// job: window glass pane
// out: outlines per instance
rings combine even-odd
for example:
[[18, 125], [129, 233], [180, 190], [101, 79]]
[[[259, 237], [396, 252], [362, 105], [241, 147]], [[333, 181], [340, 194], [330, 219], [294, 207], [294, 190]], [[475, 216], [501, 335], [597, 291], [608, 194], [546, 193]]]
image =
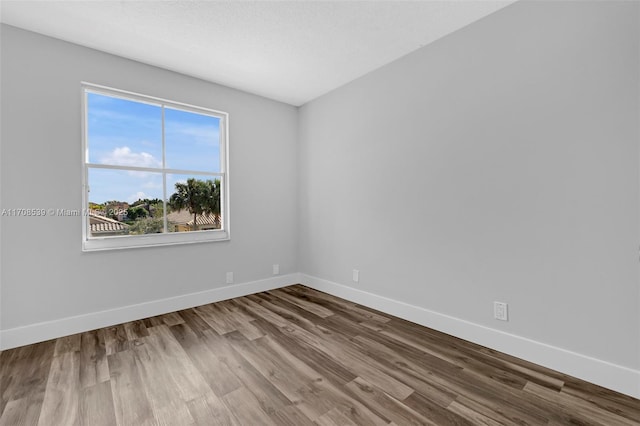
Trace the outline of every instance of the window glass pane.
[[167, 207], [168, 211], [167, 218], [168, 232], [187, 232], [220, 229], [222, 224], [221, 211], [221, 181], [219, 177], [199, 176], [168, 174], [167, 179]]
[[162, 168], [162, 108], [158, 106], [87, 92], [87, 98], [88, 108], [87, 127], [89, 158], [90, 163], [126, 166]]
[[165, 108], [165, 153], [166, 167], [173, 169], [213, 172], [220, 172], [220, 119], [216, 117], [168, 108]]
[[164, 229], [162, 194], [162, 174], [158, 173], [118, 170], [89, 168], [88, 172], [89, 194], [89, 232], [92, 237], [146, 234], [155, 233], [162, 233]]
[[[226, 139], [220, 129], [225, 127], [226, 114], [210, 113], [196, 107], [182, 106], [168, 101], [86, 85], [85, 90], [85, 163], [87, 191], [87, 203], [83, 223], [87, 238], [83, 242], [83, 251], [222, 240], [228, 239], [227, 218], [222, 216], [227, 195], [223, 192], [226, 169]], [[135, 237], [155, 233], [162, 234], [151, 238]]]

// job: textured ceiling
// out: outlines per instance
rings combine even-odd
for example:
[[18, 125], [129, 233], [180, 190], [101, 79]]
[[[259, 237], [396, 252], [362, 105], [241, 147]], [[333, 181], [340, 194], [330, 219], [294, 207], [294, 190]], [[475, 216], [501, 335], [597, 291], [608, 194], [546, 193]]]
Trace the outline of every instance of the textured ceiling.
[[246, 91], [294, 105], [303, 104], [481, 18], [513, 2], [475, 0], [453, 1], [277, 1], [25, 1], [2, 0], [0, 4], [0, 20], [7, 24]]

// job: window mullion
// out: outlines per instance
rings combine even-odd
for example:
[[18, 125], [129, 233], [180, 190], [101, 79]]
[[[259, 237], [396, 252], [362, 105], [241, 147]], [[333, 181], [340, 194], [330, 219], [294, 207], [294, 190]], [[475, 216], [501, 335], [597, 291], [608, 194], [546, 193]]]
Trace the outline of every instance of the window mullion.
[[168, 233], [167, 218], [167, 191], [166, 184], [167, 186], [166, 165], [165, 138], [165, 105], [162, 105], [161, 111], [162, 143], [162, 162], [163, 174], [162, 172], [163, 180], [163, 229], [164, 233]]

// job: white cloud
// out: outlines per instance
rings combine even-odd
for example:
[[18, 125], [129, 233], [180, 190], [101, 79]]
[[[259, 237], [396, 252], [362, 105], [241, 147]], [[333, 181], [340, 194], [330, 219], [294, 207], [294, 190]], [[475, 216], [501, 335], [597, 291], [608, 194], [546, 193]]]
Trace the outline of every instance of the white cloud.
[[145, 192], [139, 191], [134, 194], [130, 195], [127, 199], [128, 203], [132, 203], [140, 199], [150, 198], [144, 193]]
[[101, 163], [104, 164], [125, 166], [144, 167], [152, 167], [154, 168], [162, 166], [162, 162], [154, 157], [153, 155], [146, 152], [135, 153], [128, 146], [114, 148], [112, 152], [101, 158]]

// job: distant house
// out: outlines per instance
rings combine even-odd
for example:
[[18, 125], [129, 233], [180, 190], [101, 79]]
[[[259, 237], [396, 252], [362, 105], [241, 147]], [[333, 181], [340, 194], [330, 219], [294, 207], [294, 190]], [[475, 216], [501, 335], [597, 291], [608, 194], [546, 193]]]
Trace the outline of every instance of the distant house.
[[129, 225], [107, 217], [91, 212], [89, 214], [89, 220], [91, 236], [95, 237], [98, 236], [105, 236], [126, 235], [129, 231]]
[[220, 215], [197, 215], [196, 219], [197, 229], [194, 228], [194, 216], [187, 210], [179, 210], [181, 211], [172, 212], [167, 215], [168, 226], [174, 228], [169, 230], [176, 232], [184, 232], [198, 230], [202, 230], [221, 229]]
[[104, 215], [110, 217], [114, 218], [119, 221], [126, 219], [127, 215], [127, 211], [131, 205], [126, 202], [113, 201], [115, 202], [107, 202], [104, 207]]

